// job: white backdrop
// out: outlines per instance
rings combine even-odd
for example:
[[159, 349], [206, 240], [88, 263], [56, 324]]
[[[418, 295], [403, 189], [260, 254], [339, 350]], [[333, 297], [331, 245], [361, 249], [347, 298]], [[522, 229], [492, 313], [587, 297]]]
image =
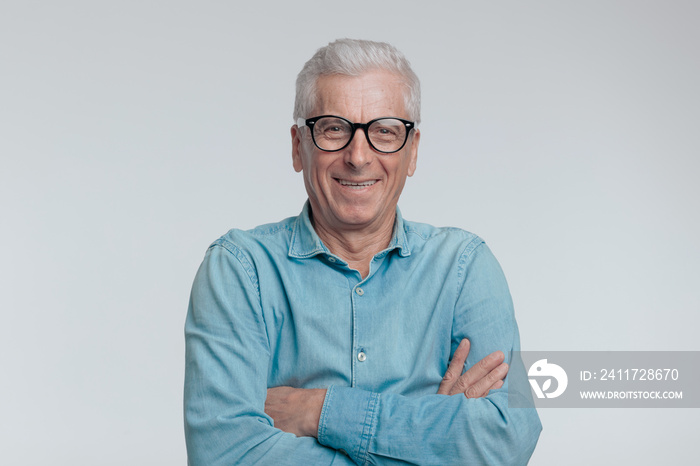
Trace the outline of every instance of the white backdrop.
[[[183, 326], [191, 281], [208, 244], [231, 227], [246, 228], [298, 214], [305, 199], [302, 178], [291, 169], [290, 131], [295, 75], [317, 48], [340, 36], [390, 41], [404, 51], [422, 80], [424, 108], [418, 171], [408, 182], [400, 205], [406, 219], [465, 228], [485, 237], [509, 277], [525, 350], [700, 350], [695, 331], [700, 323], [700, 186], [699, 4], [692, 1], [440, 1], [325, 2], [121, 1], [4, 1], [0, 7], [0, 284], [2, 288], [0, 458], [11, 465], [169, 465], [186, 463], [181, 413], [184, 357]], [[695, 457], [698, 409], [541, 409], [544, 430], [531, 465], [686, 463]]]

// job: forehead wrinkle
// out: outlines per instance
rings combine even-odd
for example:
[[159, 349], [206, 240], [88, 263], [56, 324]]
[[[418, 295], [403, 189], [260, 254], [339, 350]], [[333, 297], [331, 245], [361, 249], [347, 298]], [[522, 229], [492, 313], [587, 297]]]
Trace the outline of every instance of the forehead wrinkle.
[[389, 116], [406, 117], [403, 96], [403, 84], [397, 76], [386, 72], [370, 72], [358, 77], [352, 77], [336, 75], [322, 76], [318, 82], [317, 108], [314, 115], [331, 114], [343, 117], [355, 122], [366, 122], [376, 118]]

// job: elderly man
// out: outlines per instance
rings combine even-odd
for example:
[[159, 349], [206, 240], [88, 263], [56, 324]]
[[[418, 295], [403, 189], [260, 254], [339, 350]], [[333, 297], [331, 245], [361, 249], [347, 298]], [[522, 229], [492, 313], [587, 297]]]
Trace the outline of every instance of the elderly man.
[[232, 230], [210, 246], [194, 282], [186, 326], [185, 419], [189, 464], [394, 464], [526, 464], [535, 446], [541, 427], [535, 409], [508, 408], [508, 385], [521, 361], [510, 361], [511, 352], [519, 349], [519, 337], [507, 285], [498, 263], [480, 237], [456, 228], [439, 228], [404, 220], [396, 206], [407, 177], [415, 172], [419, 140], [420, 82], [401, 53], [389, 44], [341, 39], [319, 50], [299, 74], [292, 132], [293, 169], [302, 173], [309, 199], [299, 216], [246, 231]]

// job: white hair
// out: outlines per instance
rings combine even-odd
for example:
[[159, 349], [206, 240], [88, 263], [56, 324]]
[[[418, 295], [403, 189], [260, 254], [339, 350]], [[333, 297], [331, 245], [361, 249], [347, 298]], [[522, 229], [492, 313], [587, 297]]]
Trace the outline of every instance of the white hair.
[[306, 119], [311, 117], [310, 113], [316, 105], [316, 87], [319, 77], [334, 74], [349, 76], [359, 76], [370, 71], [377, 70], [387, 71], [395, 74], [402, 79], [406, 87], [404, 94], [405, 109], [409, 118], [417, 124], [420, 122], [420, 82], [404, 55], [393, 46], [387, 43], [362, 40], [346, 39], [339, 39], [319, 49], [311, 59], [307, 61], [297, 77], [296, 86], [296, 94], [293, 117], [295, 122], [300, 118]]

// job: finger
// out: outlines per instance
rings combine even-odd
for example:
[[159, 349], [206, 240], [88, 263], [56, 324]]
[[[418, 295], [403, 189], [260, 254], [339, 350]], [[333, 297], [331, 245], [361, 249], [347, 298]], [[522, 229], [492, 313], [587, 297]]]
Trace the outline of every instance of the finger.
[[468, 339], [463, 339], [458, 346], [450, 362], [446, 372], [442, 380], [437, 393], [440, 394], [451, 394], [451, 389], [462, 373], [464, 369], [464, 365], [468, 356], [470, 347], [470, 343]]
[[[502, 388], [503, 384], [504, 386], [504, 382], [503, 380], [499, 380], [491, 386], [487, 392], [480, 397], [485, 397], [489, 395], [491, 390], [496, 390]], [[466, 392], [465, 395], [466, 397]]]
[[493, 386], [501, 382], [501, 387], [504, 379], [508, 371], [508, 366], [506, 363], [502, 363], [477, 382], [471, 385], [465, 392], [465, 396], [468, 398], [474, 398], [486, 396], [491, 388]]
[[[472, 386], [489, 374], [493, 370], [499, 366], [505, 360], [505, 356], [501, 351], [497, 351], [485, 357], [465, 372], [452, 386], [450, 390], [450, 394], [463, 393], [467, 391]], [[488, 384], [489, 387], [495, 380]]]
[[504, 380], [502, 379], [500, 380], [499, 380], [490, 387], [487, 393], [491, 391], [492, 390], [497, 390], [503, 387], [504, 383]]

